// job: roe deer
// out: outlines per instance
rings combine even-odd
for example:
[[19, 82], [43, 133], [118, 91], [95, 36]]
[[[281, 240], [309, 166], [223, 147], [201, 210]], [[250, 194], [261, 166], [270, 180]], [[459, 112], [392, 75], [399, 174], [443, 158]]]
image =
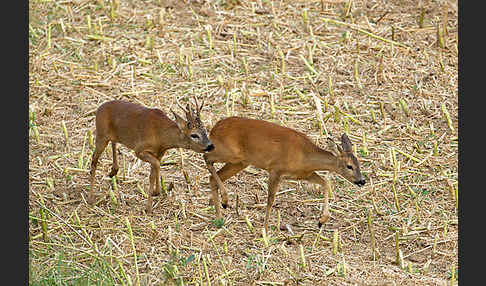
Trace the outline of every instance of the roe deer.
[[215, 148], [208, 138], [207, 133], [200, 119], [200, 112], [204, 104], [198, 107], [196, 99], [196, 111], [192, 110], [188, 103], [185, 111], [187, 122], [172, 110], [171, 111], [175, 117], [175, 122], [170, 119], [163, 111], [124, 101], [115, 100], [102, 104], [96, 111], [96, 146], [92, 158], [90, 177], [90, 191], [88, 201], [90, 205], [94, 203], [93, 187], [98, 160], [110, 140], [112, 142], [113, 164], [109, 176], [112, 177], [117, 174], [119, 168], [117, 158], [116, 143], [120, 143], [135, 151], [135, 155], [143, 161], [150, 163], [151, 167], [149, 196], [146, 208], [148, 214], [152, 212], [152, 196], [160, 194], [161, 187], [160, 176], [160, 161], [166, 151], [171, 148], [181, 148], [190, 149], [199, 153], [211, 151]]
[[319, 228], [329, 219], [328, 195], [330, 186], [327, 178], [320, 177], [315, 171], [321, 170], [335, 172], [354, 184], [361, 186], [365, 184], [365, 180], [361, 174], [359, 162], [352, 152], [352, 145], [347, 135], [343, 134], [341, 139], [342, 147], [336, 144], [332, 139], [328, 139], [328, 144], [332, 151], [324, 150], [315, 145], [307, 136], [300, 132], [267, 121], [237, 117], [231, 117], [218, 121], [210, 132], [210, 139], [215, 147], [212, 152], [204, 154], [204, 158], [209, 170], [214, 169], [213, 163], [217, 162], [226, 163], [215, 175], [211, 172], [210, 182], [211, 194], [210, 204], [214, 205], [217, 217], [221, 219], [220, 201], [217, 188], [221, 189], [222, 205], [225, 209], [228, 204], [227, 193], [222, 184], [226, 180], [250, 165], [269, 171], [267, 207], [264, 224], [266, 233], [268, 233], [268, 224], [271, 208], [274, 202], [279, 182], [283, 179], [302, 179], [321, 186], [324, 190], [324, 208], [318, 223]]

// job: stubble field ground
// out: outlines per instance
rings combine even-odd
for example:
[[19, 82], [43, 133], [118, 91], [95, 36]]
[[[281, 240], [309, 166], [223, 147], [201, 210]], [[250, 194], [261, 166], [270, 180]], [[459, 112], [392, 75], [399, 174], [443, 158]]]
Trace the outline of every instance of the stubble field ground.
[[[29, 285], [421, 285], [457, 285], [458, 224], [457, 207], [458, 157], [458, 96], [457, 3], [453, 1], [310, 1], [181, 1], [78, 1], [29, 1]], [[114, 183], [108, 176], [111, 166], [111, 151], [109, 145], [100, 159], [96, 179], [97, 204], [93, 207], [86, 204], [91, 157], [95, 135], [94, 116], [97, 107], [108, 100], [121, 99], [164, 110], [179, 110], [177, 101], [184, 105], [194, 96], [207, 101], [201, 117], [208, 130], [220, 119], [233, 115], [267, 120], [302, 131], [323, 148], [328, 135], [336, 140], [346, 131], [353, 143], [368, 183], [361, 189], [332, 174], [331, 218], [320, 231], [316, 226], [322, 207], [322, 195], [309, 183], [294, 181], [282, 182], [270, 219], [271, 230], [266, 241], [262, 238], [267, 172], [251, 167], [225, 182], [232, 207], [224, 211], [224, 226], [214, 220], [214, 208], [209, 206], [209, 175], [201, 155], [188, 150], [172, 149], [162, 160], [161, 174], [166, 185], [175, 184], [166, 196], [155, 197], [153, 216], [144, 213], [150, 168], [125, 147], [119, 147], [120, 170]]]

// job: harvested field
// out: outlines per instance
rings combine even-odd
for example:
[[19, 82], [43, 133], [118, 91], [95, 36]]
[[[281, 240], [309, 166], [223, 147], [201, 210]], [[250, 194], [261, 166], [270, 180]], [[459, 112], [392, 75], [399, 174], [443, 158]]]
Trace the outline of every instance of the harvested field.
[[[149, 0], [145, 1], [97, 0], [48, 1], [31, 0], [29, 6], [29, 285], [458, 285], [458, 24], [457, 1], [313, 0], [286, 1], [246, 0]], [[225, 182], [231, 207], [223, 210], [224, 224], [215, 219], [214, 207], [209, 205], [209, 176], [202, 155], [185, 149], [172, 149], [162, 158], [161, 175], [165, 185], [173, 184], [167, 195], [155, 196], [152, 216], [145, 214], [150, 168], [123, 145], [118, 148], [120, 169], [114, 180], [108, 178], [113, 157], [109, 144], [98, 163], [95, 188], [97, 205], [87, 205], [91, 156], [94, 150], [96, 108], [104, 102], [117, 98], [160, 109], [170, 114], [169, 109], [182, 113], [177, 102], [184, 105], [194, 97], [207, 102], [200, 115], [208, 131], [219, 120], [232, 115], [268, 120], [303, 132], [323, 148], [328, 135], [337, 141], [345, 131], [351, 139], [368, 183], [361, 189], [335, 174], [329, 175], [334, 188], [330, 199], [331, 217], [319, 230], [317, 226], [323, 199], [314, 185], [301, 181], [282, 181], [272, 212], [268, 237], [262, 237], [268, 173], [251, 166]]]

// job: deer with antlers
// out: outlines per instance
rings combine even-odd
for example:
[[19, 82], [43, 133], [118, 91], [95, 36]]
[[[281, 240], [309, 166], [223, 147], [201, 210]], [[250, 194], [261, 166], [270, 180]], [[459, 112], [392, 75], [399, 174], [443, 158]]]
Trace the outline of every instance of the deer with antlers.
[[[211, 173], [210, 181], [211, 195], [210, 204], [214, 205], [217, 218], [222, 218], [218, 191], [218, 187], [221, 192], [222, 205], [225, 209], [228, 205], [228, 196], [222, 182], [228, 179], [250, 165], [269, 171], [268, 188], [268, 195], [264, 225], [266, 233], [268, 233], [268, 225], [271, 208], [274, 202], [279, 183], [283, 179], [305, 180], [312, 183], [320, 185], [324, 192], [324, 207], [318, 224], [320, 228], [329, 218], [328, 194], [330, 189], [329, 180], [318, 175], [316, 171], [322, 170], [337, 173], [352, 183], [361, 186], [365, 184], [365, 180], [362, 175], [359, 163], [352, 151], [352, 145], [347, 135], [343, 134], [341, 138], [341, 146], [337, 145], [332, 139], [328, 140], [329, 151], [317, 147], [304, 133], [266, 121], [239, 117], [230, 117], [218, 121], [210, 132], [210, 139], [214, 146], [214, 151], [204, 154], [204, 159]], [[217, 162], [226, 163], [214, 176], [215, 170], [213, 164]]]
[[199, 153], [211, 151], [215, 148], [208, 138], [207, 133], [200, 119], [200, 112], [204, 104], [198, 106], [196, 98], [194, 111], [188, 103], [185, 109], [186, 121], [171, 109], [176, 121], [173, 121], [162, 111], [158, 109], [145, 107], [141, 105], [119, 100], [110, 101], [103, 104], [96, 111], [96, 139], [95, 150], [92, 156], [90, 179], [90, 190], [88, 200], [89, 204], [94, 204], [94, 198], [93, 187], [98, 160], [110, 140], [112, 144], [113, 162], [110, 177], [114, 176], [118, 173], [117, 142], [135, 151], [135, 155], [141, 160], [151, 165], [149, 198], [146, 207], [147, 213], [152, 213], [152, 196], [159, 195], [161, 190], [160, 173], [160, 161], [166, 151], [172, 148], [183, 148], [192, 150]]

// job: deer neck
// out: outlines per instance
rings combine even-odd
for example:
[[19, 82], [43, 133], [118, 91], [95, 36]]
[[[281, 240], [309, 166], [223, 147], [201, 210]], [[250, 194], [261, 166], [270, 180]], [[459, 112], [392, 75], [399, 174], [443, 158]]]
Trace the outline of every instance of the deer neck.
[[337, 163], [338, 159], [335, 155], [330, 152], [326, 150], [321, 149], [317, 147], [308, 157], [307, 160], [307, 164], [309, 169], [314, 171], [321, 170], [325, 170], [332, 171], [336, 169], [337, 167]]
[[163, 136], [165, 137], [164, 139], [167, 143], [167, 148], [183, 148], [188, 149], [189, 147], [189, 143], [187, 139], [177, 126], [174, 123], [174, 125], [168, 128]]

